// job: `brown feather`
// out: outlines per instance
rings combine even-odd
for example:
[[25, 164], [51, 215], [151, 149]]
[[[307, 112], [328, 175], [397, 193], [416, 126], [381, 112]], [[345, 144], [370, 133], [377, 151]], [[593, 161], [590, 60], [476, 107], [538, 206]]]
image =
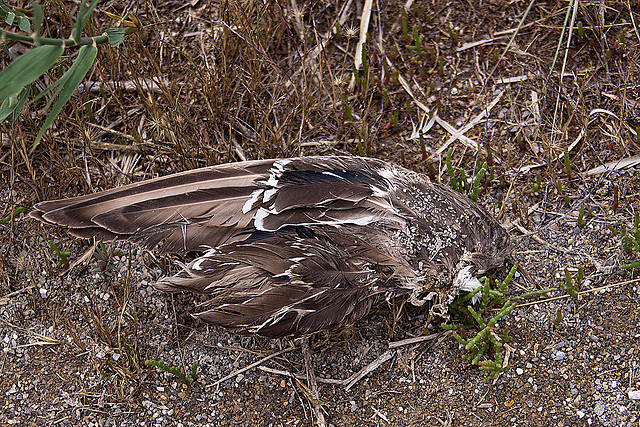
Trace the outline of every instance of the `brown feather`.
[[198, 316], [205, 321], [239, 331], [250, 331], [270, 336], [311, 333], [346, 322], [352, 322], [364, 316], [377, 299], [409, 294], [413, 300], [436, 291], [446, 302], [459, 291], [458, 274], [466, 268], [473, 274], [501, 266], [510, 249], [508, 234], [490, 215], [467, 197], [437, 184], [415, 173], [379, 160], [349, 157], [310, 157], [303, 158], [246, 162], [199, 169], [71, 199], [38, 203], [31, 216], [43, 222], [68, 227], [75, 236], [110, 240], [115, 238], [128, 239], [148, 248], [158, 247], [162, 252], [204, 251], [177, 275], [160, 280], [155, 287], [168, 292], [186, 290], [210, 295]]

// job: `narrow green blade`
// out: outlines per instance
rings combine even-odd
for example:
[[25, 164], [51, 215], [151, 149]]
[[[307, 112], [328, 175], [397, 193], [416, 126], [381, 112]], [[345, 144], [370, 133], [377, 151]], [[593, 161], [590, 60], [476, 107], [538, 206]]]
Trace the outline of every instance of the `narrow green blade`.
[[91, 67], [97, 55], [97, 48], [94, 43], [93, 45], [84, 45], [80, 50], [77, 58], [73, 64], [66, 72], [61, 79], [65, 80], [58, 98], [55, 104], [51, 110], [45, 122], [39, 132], [29, 152], [30, 155], [35, 149], [39, 143], [44, 133], [53, 122], [73, 93]]

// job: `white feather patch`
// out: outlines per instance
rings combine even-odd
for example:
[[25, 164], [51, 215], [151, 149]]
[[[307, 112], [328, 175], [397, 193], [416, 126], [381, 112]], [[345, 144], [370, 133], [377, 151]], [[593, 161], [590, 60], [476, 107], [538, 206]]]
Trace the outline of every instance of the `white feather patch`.
[[272, 199], [278, 191], [277, 189], [269, 189], [264, 191], [263, 202], [264, 203], [266, 203]]
[[384, 178], [389, 181], [392, 181], [396, 179], [396, 175], [394, 171], [392, 169], [386, 168], [381, 168], [377, 170], [377, 173]]
[[201, 270], [201, 264], [205, 261], [210, 257], [217, 253], [217, 250], [213, 249], [210, 249], [205, 253], [201, 256], [199, 258], [195, 259], [191, 265], [191, 269], [194, 270]]
[[242, 211], [243, 214], [245, 214], [252, 210], [256, 202], [257, 202], [264, 191], [265, 190], [259, 189], [253, 191], [251, 195], [249, 200], [247, 200], [243, 206]]
[[259, 208], [255, 215], [254, 216], [254, 225], [257, 230], [262, 231], [273, 231], [271, 230], [266, 230], [264, 227], [264, 220], [270, 213], [267, 209], [263, 208]]
[[482, 286], [481, 282], [475, 277], [470, 273], [472, 266], [468, 266], [461, 269], [457, 274], [454, 280], [454, 284], [459, 289], [463, 291], [470, 292]]

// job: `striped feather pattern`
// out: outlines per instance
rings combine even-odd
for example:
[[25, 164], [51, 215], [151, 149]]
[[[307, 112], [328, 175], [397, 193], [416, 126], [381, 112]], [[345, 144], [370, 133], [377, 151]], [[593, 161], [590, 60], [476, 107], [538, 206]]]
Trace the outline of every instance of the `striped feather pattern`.
[[434, 292], [446, 303], [459, 289], [476, 286], [473, 275], [501, 266], [509, 250], [509, 238], [504, 229], [473, 201], [408, 170], [374, 159], [346, 157], [309, 157], [303, 158], [252, 161], [198, 169], [75, 198], [43, 202], [36, 205], [31, 215], [40, 221], [65, 227], [78, 237], [108, 240], [123, 239], [165, 252], [201, 252], [180, 274], [160, 280], [155, 287], [168, 292], [187, 290], [211, 296], [197, 315], [201, 320], [236, 330], [275, 336], [308, 334], [343, 323], [353, 322], [365, 315], [377, 299], [409, 294], [413, 302]]

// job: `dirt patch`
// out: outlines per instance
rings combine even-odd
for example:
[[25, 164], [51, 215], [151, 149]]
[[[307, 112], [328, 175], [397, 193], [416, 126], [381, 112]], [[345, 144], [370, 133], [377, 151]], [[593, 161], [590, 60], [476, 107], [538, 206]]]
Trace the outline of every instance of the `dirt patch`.
[[[508, 227], [515, 243], [514, 253], [531, 277], [516, 276], [510, 294], [563, 284], [565, 271], [584, 267], [583, 293], [575, 301], [560, 289], [544, 297], [546, 301], [518, 307], [498, 324], [512, 336], [511, 369], [487, 384], [486, 375], [461, 357], [466, 353], [451, 336], [397, 348], [384, 364], [350, 388], [322, 381], [346, 379], [387, 352], [390, 343], [421, 334], [426, 320], [424, 311], [406, 307], [394, 321], [400, 302], [379, 308], [351, 328], [313, 337], [314, 363], [327, 422], [336, 425], [582, 425], [637, 426], [640, 418], [640, 288], [633, 269], [621, 270], [618, 265], [637, 260], [637, 250], [623, 251], [624, 233], [633, 232], [640, 186], [635, 166], [589, 175], [588, 170], [638, 153], [638, 5], [615, 2], [578, 8], [570, 48], [564, 44], [552, 69], [568, 5], [536, 2], [511, 42], [527, 6], [520, 3], [417, 1], [405, 15], [398, 3], [374, 5], [363, 70], [352, 72], [362, 4], [314, 2], [293, 6], [279, 2], [234, 4], [196, 1], [191, 3], [141, 2], [133, 12], [144, 23], [144, 30], [117, 48], [100, 47], [95, 68], [86, 79], [102, 83], [101, 90], [78, 92], [35, 152], [27, 152], [44, 119], [39, 104], [30, 105], [19, 121], [0, 124], [1, 216], [42, 199], [71, 196], [181, 170], [235, 160], [313, 154], [349, 153], [389, 159], [449, 183], [445, 156], [450, 146], [457, 180], [486, 160], [489, 170], [478, 199]], [[106, 272], [93, 255], [62, 275], [49, 239], [76, 261], [91, 247], [51, 228], [44, 228], [22, 215], [0, 226], [0, 337], [2, 348], [0, 384], [0, 422], [19, 425], [311, 425], [313, 421], [304, 380], [304, 362], [299, 350], [285, 352], [255, 367], [216, 385], [224, 376], [298, 343], [235, 335], [196, 322], [187, 314], [195, 309], [191, 296], [158, 294], [150, 284], [176, 269], [173, 258], [163, 259], [123, 243], [111, 250]], [[53, 37], [70, 32], [76, 4], [62, 2], [45, 10], [47, 30]], [[195, 360], [200, 362], [198, 380], [187, 387], [174, 376], [143, 364], [150, 358], [187, 370]], [[116, 24], [100, 12], [88, 31], [98, 33]], [[453, 128], [461, 128], [479, 118], [460, 138], [448, 144]], [[122, 11], [126, 8], [117, 2], [100, 2], [99, 11]], [[143, 89], [142, 79], [155, 79], [158, 88]]]

